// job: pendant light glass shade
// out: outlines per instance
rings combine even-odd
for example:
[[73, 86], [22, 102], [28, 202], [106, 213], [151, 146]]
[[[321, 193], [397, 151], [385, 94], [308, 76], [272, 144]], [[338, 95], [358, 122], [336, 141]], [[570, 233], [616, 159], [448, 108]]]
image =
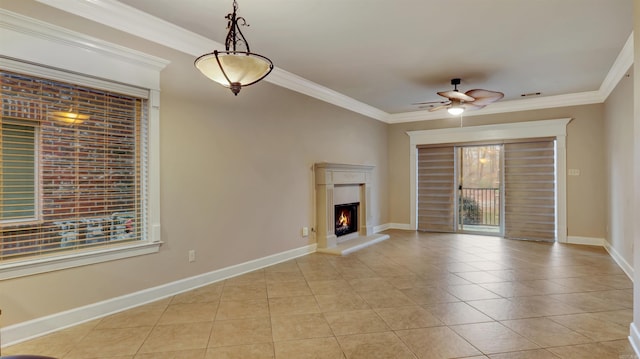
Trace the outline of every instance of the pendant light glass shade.
[[[241, 87], [248, 86], [259, 81], [268, 75], [273, 68], [272, 62], [267, 58], [260, 55], [247, 52], [219, 51], [213, 51], [215, 52], [203, 55], [196, 59], [195, 66], [208, 78], [226, 87], [231, 88], [236, 95]], [[237, 92], [233, 90], [235, 85]]]
[[75, 112], [74, 113], [73, 107], [70, 107], [69, 111], [57, 111], [48, 113], [56, 120], [70, 124], [81, 124], [91, 116]]
[[[261, 80], [269, 74], [273, 68], [273, 64], [271, 60], [264, 56], [257, 54], [251, 52], [247, 41], [240, 29], [238, 21], [243, 25], [247, 25], [245, 19], [236, 15], [238, 6], [236, 1], [234, 0], [233, 5], [233, 13], [228, 14], [225, 18], [228, 19], [228, 32], [226, 37], [225, 46], [226, 51], [214, 51], [210, 53], [202, 55], [195, 60], [195, 66], [208, 78], [230, 89], [236, 96], [242, 87], [251, 85]], [[243, 52], [237, 48], [241, 46], [247, 49]]]

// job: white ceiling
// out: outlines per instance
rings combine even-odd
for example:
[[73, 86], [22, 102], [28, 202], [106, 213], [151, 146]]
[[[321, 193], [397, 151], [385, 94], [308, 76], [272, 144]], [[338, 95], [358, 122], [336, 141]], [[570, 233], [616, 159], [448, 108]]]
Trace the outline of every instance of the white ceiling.
[[[238, 15], [245, 17], [250, 26], [242, 29], [253, 51], [270, 58], [277, 67], [386, 113], [391, 116], [413, 118], [416, 111], [425, 111], [412, 103], [442, 99], [435, 92], [451, 89], [450, 78], [462, 77], [461, 91], [480, 88], [505, 92], [505, 97], [499, 104], [523, 104], [523, 93], [542, 92], [542, 97], [524, 99], [533, 103], [547, 97], [561, 104], [563, 99], [600, 90], [633, 31], [633, 0], [623, 0], [315, 0], [238, 0]], [[226, 14], [232, 11], [232, 0], [121, 0], [119, 1], [223, 45], [226, 33]], [[167, 28], [165, 36], [171, 36], [172, 29]], [[202, 49], [203, 54], [214, 49]]]

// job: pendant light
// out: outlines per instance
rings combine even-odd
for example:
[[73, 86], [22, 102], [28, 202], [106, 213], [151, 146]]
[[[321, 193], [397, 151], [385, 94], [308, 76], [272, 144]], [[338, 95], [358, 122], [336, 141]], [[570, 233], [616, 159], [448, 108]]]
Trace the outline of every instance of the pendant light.
[[[211, 53], [204, 54], [195, 60], [195, 65], [205, 76], [218, 83], [231, 89], [236, 97], [242, 87], [248, 86], [258, 82], [267, 76], [273, 70], [273, 64], [271, 60], [264, 56], [257, 54], [251, 52], [248, 42], [242, 33], [239, 26], [248, 26], [245, 19], [236, 15], [238, 7], [237, 2], [233, 0], [233, 12], [224, 17], [228, 20], [228, 31], [225, 42], [225, 51], [219, 51], [215, 50]], [[246, 50], [242, 52], [242, 47]]]
[[54, 119], [68, 124], [82, 124], [86, 120], [91, 116], [84, 114], [80, 113], [74, 110], [73, 106], [71, 106], [68, 111], [57, 111], [49, 113]]

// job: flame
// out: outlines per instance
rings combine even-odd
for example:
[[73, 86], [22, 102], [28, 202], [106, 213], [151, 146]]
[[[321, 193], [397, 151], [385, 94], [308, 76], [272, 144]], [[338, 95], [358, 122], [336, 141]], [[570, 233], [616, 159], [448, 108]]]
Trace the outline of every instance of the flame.
[[346, 217], [344, 210], [340, 215], [338, 219], [338, 222], [339, 226], [344, 227], [348, 227], [349, 223], [347, 215]]

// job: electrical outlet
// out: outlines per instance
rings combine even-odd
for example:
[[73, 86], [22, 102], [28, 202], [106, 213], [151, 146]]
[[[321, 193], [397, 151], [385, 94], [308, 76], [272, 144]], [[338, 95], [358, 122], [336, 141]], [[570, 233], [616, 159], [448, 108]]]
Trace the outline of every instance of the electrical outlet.
[[307, 227], [303, 227], [302, 230], [302, 235], [303, 237], [307, 237], [309, 234], [309, 228]]
[[188, 261], [191, 262], [195, 262], [196, 258], [195, 257], [195, 250], [189, 250], [188, 253]]
[[568, 169], [568, 175], [571, 176], [579, 176], [580, 174], [580, 170], [578, 169]]

